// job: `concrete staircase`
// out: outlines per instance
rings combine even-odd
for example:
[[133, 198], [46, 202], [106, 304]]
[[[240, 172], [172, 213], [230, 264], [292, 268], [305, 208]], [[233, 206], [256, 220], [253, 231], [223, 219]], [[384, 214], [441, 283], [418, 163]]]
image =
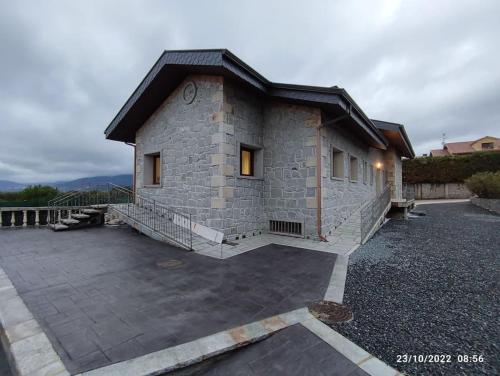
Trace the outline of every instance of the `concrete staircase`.
[[77, 209], [55, 210], [51, 213], [54, 223], [49, 224], [50, 228], [55, 231], [64, 231], [88, 227], [100, 226], [104, 224], [104, 215], [107, 208], [90, 206]]

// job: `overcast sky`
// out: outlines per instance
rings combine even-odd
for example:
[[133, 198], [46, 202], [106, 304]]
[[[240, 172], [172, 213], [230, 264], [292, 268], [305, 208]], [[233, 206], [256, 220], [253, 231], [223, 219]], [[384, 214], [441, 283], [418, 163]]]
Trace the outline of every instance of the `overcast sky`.
[[446, 134], [447, 141], [463, 141], [487, 135], [500, 136], [500, 1], [373, 1], [254, 1], [126, 1], [24, 1], [0, 0], [0, 180], [34, 182], [72, 179], [87, 176], [127, 173], [132, 171], [132, 149], [124, 144], [105, 140], [103, 131], [164, 49], [227, 48], [271, 81], [326, 86], [339, 85], [347, 90], [369, 117], [404, 123], [418, 155], [440, 146], [442, 132]]

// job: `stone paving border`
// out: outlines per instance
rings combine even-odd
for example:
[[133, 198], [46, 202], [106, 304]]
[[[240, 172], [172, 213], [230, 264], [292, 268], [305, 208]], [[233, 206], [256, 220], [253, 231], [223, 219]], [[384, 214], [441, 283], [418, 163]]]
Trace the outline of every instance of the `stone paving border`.
[[209, 358], [238, 348], [266, 338], [277, 331], [304, 321], [312, 317], [306, 307], [255, 322], [227, 330], [186, 343], [111, 365], [79, 374], [78, 376], [137, 376], [156, 375], [168, 372], [194, 364]]
[[226, 244], [222, 244], [222, 252], [221, 245], [206, 245], [194, 247], [194, 253], [219, 259], [225, 259], [271, 244], [281, 245], [310, 250], [344, 255], [351, 252], [352, 249], [356, 242], [344, 242], [340, 243], [332, 242], [322, 242], [314, 240], [301, 238], [297, 238], [280, 235], [270, 234], [265, 233], [261, 235], [250, 236], [246, 238], [235, 241], [237, 245], [233, 246]]
[[314, 317], [302, 322], [301, 324], [352, 362], [369, 374], [374, 376], [402, 375], [401, 373], [367, 352]]
[[349, 259], [349, 256], [338, 255], [335, 261], [328, 288], [323, 299], [327, 301], [332, 301], [341, 304], [343, 300], [346, 279]]
[[433, 199], [431, 200], [415, 200], [415, 204], [416, 206], [420, 205], [435, 204], [441, 204], [458, 203], [467, 202], [471, 200], [469, 199]]
[[13, 374], [20, 376], [39, 376], [46, 375], [57, 376], [70, 375], [60, 358], [53, 348], [51, 343], [18, 294], [4, 270], [0, 266], [0, 327], [4, 329], [0, 333], [0, 337], [4, 347]]

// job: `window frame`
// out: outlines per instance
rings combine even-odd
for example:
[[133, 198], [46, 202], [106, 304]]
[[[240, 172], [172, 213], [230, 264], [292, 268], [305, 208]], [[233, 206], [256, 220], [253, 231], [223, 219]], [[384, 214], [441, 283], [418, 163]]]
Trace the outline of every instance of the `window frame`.
[[[158, 188], [162, 187], [162, 152], [152, 152], [150, 153], [145, 153], [143, 157], [143, 169], [142, 173], [143, 187], [148, 188]], [[157, 160], [159, 164], [159, 176], [157, 176], [156, 165]]]
[[[349, 155], [349, 180], [352, 182], [358, 182], [359, 176], [358, 177], [359, 169], [359, 164], [358, 159], [357, 157], [353, 155]], [[353, 163], [355, 163], [355, 168], [353, 168]]]
[[[161, 185], [161, 158], [160, 154], [154, 154], [156, 155], [152, 155], [153, 161], [153, 170], [152, 185]], [[159, 171], [157, 171], [157, 166], [158, 168]], [[158, 167], [157, 165], [158, 162]]]
[[363, 184], [368, 184], [368, 162], [365, 160], [363, 160]]
[[[342, 150], [338, 148], [332, 146], [331, 149], [331, 177], [332, 179], [336, 179], [343, 180], [345, 177], [345, 152]], [[341, 168], [341, 172], [340, 170], [337, 174], [336, 171], [336, 159], [337, 157], [340, 161], [339, 165]]]
[[[240, 145], [240, 167], [239, 172], [240, 176], [245, 177], [255, 177], [255, 149], [253, 149], [245, 145], [241, 144]], [[244, 174], [243, 171], [243, 152], [248, 152], [250, 155], [250, 173], [248, 174]]]
[[[494, 142], [484, 142], [482, 143], [481, 144], [481, 149], [484, 150], [494, 150], [495, 144]], [[486, 148], [485, 145], [488, 145]]]

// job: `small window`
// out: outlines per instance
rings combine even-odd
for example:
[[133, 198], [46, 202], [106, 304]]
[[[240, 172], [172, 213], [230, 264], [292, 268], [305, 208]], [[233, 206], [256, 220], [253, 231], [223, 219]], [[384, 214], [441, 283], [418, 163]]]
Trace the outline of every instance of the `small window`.
[[240, 175], [245, 176], [254, 176], [254, 162], [255, 150], [253, 150], [243, 146], [241, 146], [240, 153]]
[[161, 166], [160, 155], [156, 155], [152, 157], [154, 158], [153, 162], [154, 163], [153, 170], [153, 184], [158, 185], [160, 184], [161, 174]]
[[143, 179], [144, 185], [150, 186], [155, 185], [161, 185], [161, 168], [162, 170], [161, 161], [161, 156], [158, 152], [153, 154], [148, 154], [144, 155], [144, 164]]
[[488, 142], [486, 143], [482, 143], [481, 145], [483, 150], [490, 150], [494, 149], [494, 143], [492, 142]]
[[365, 160], [363, 163], [363, 183], [366, 184], [367, 184], [368, 180], [368, 164]]
[[344, 178], [344, 153], [340, 150], [333, 148], [332, 151], [332, 176], [336, 178]]
[[358, 161], [357, 157], [353, 156], [350, 156], [350, 162], [349, 166], [350, 168], [349, 172], [350, 180], [353, 181], [357, 181], [358, 179]]
[[370, 185], [373, 185], [374, 181], [374, 166], [372, 165], [370, 165]]

